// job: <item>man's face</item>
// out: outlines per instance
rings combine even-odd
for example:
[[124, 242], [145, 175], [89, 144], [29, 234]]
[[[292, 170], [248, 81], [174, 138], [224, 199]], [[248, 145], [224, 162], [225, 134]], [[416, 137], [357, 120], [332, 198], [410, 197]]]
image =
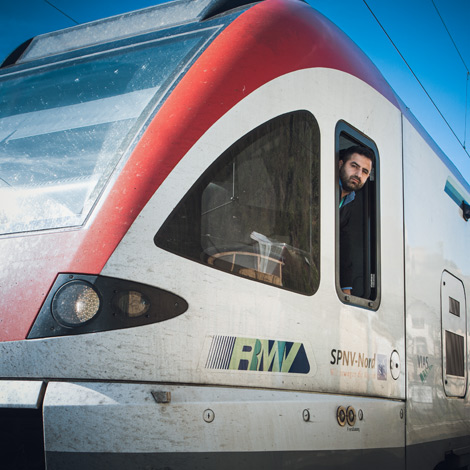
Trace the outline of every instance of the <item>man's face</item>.
[[356, 153], [351, 155], [350, 159], [345, 162], [341, 160], [339, 162], [339, 169], [340, 167], [339, 175], [341, 180], [343, 191], [351, 192], [361, 189], [367, 180], [370, 174], [372, 167], [372, 161], [366, 157]]

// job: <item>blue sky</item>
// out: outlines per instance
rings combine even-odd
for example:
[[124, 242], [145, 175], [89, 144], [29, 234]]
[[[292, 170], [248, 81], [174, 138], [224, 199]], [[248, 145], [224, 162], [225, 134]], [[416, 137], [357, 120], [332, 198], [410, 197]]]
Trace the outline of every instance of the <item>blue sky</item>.
[[[433, 138], [455, 164], [465, 178], [470, 182], [470, 158], [457, 140], [466, 145], [470, 154], [470, 82], [467, 95], [467, 70], [470, 66], [470, 31], [466, 23], [470, 15], [470, 2], [466, 0], [397, 0], [385, 2], [381, 0], [309, 0], [310, 4], [339, 26], [360, 46], [379, 68], [397, 93]], [[22, 42], [38, 34], [73, 26], [75, 23], [43, 0], [13, 0], [2, 3], [0, 10], [0, 61]], [[82, 23], [157, 4], [163, 2], [156, 0], [83, 0], [79, 2], [71, 0], [48, 0], [54, 5], [76, 21]], [[379, 25], [370, 10], [374, 13], [455, 132], [455, 137]], [[439, 14], [450, 32], [458, 52], [444, 26]], [[468, 114], [465, 124], [466, 110]]]

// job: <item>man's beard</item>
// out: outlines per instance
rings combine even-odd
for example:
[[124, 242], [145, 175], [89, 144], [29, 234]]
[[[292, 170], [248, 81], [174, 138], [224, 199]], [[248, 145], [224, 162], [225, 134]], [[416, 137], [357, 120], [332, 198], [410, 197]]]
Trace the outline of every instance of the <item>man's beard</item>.
[[344, 169], [340, 167], [340, 177], [342, 185], [342, 189], [349, 192], [356, 191], [360, 190], [363, 186], [365, 184], [361, 182], [358, 178], [351, 176], [348, 178]]

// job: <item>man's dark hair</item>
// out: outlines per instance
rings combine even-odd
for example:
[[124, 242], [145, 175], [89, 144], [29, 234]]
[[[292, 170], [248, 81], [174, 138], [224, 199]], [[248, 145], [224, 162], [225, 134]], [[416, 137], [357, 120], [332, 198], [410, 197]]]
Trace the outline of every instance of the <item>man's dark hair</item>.
[[371, 161], [373, 165], [375, 156], [372, 150], [366, 147], [356, 145], [345, 149], [342, 149], [339, 153], [339, 159], [346, 163], [350, 159], [352, 155], [356, 153], [367, 158]]

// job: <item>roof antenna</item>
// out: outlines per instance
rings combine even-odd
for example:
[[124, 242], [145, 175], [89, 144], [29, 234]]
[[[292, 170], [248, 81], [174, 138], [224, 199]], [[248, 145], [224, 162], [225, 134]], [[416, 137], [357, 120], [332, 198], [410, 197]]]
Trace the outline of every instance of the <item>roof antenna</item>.
[[45, 4], [46, 3], [58, 11], [66, 17], [72, 21], [77, 25], [79, 25], [79, 23], [71, 17], [54, 5], [49, 1], [48, 0], [44, 0]]

